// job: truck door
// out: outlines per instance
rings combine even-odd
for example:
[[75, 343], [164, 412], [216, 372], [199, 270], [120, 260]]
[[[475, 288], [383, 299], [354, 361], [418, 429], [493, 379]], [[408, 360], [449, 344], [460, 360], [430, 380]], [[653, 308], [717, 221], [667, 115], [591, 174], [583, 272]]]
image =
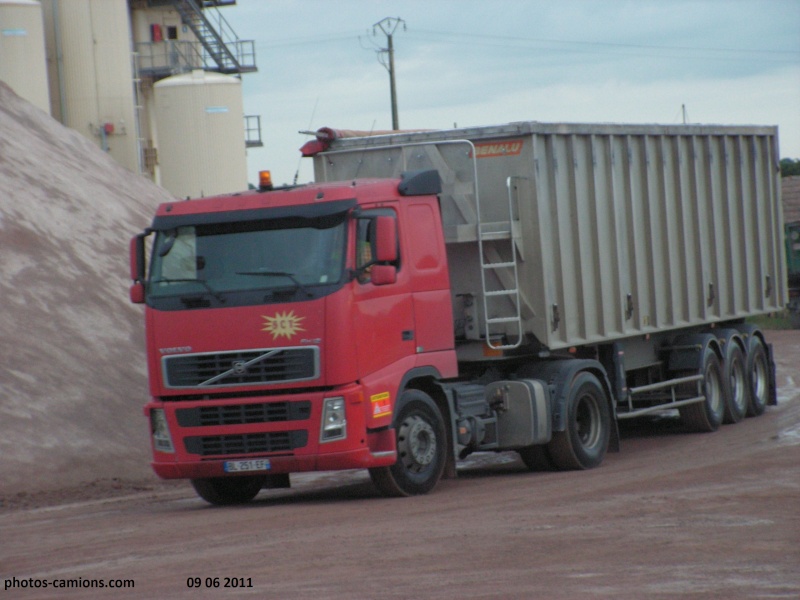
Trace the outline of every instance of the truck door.
[[408, 270], [405, 266], [402, 254], [396, 263], [397, 277], [396, 282], [383, 285], [375, 285], [372, 280], [370, 266], [375, 255], [376, 216], [388, 215], [396, 219], [396, 213], [391, 209], [375, 209], [362, 212], [355, 220], [355, 266], [357, 275], [353, 281], [355, 302], [353, 316], [354, 320], [355, 344], [359, 376], [364, 377], [415, 353], [415, 340], [413, 310]]
[[453, 311], [443, 230], [438, 207], [430, 199], [410, 200], [405, 206], [408, 226], [405, 234], [408, 262], [406, 270], [410, 272], [412, 299], [414, 309], [416, 348], [417, 353], [454, 349]]

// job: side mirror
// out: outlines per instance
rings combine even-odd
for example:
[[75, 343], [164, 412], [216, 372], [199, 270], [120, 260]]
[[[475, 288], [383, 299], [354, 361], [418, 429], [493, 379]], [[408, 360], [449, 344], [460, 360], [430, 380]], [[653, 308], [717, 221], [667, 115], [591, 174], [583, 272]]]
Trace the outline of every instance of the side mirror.
[[370, 282], [376, 286], [386, 285], [395, 283], [397, 279], [397, 270], [395, 266], [391, 265], [372, 265], [370, 272]]
[[397, 236], [397, 227], [395, 218], [388, 216], [378, 216], [376, 219], [376, 258], [377, 262], [393, 262], [398, 259]]
[[143, 282], [145, 278], [145, 239], [147, 234], [143, 233], [135, 236], [131, 239], [129, 248], [130, 256], [130, 276], [133, 281], [129, 293], [130, 301], [135, 304], [139, 304], [144, 303], [145, 290]]
[[136, 282], [131, 285], [129, 292], [130, 299], [131, 303], [138, 304], [144, 303], [144, 284], [141, 282]]
[[145, 277], [145, 241], [146, 234], [140, 234], [133, 237], [130, 242], [129, 253], [130, 251], [130, 277], [133, 281], [138, 282], [143, 281]]

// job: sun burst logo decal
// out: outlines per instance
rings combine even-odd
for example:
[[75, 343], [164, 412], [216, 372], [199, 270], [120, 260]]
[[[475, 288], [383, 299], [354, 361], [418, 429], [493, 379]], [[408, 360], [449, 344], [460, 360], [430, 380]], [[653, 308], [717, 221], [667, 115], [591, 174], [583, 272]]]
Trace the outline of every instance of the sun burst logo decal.
[[295, 315], [293, 310], [289, 312], [277, 313], [272, 317], [263, 316], [265, 321], [262, 330], [271, 333], [274, 341], [281, 337], [285, 337], [289, 339], [297, 333], [305, 330], [300, 323], [306, 318]]

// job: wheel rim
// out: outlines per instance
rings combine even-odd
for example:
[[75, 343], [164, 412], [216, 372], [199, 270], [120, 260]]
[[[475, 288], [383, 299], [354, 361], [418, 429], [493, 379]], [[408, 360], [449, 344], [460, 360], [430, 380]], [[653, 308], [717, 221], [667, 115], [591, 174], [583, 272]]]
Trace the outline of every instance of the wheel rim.
[[596, 398], [590, 394], [586, 394], [580, 398], [576, 408], [576, 432], [582, 446], [587, 449], [596, 446], [601, 438], [600, 413]]
[[721, 384], [719, 372], [710, 365], [707, 369], [705, 379], [705, 390], [708, 403], [709, 406], [715, 414], [723, 409], [721, 389]]
[[404, 420], [400, 428], [398, 438], [399, 454], [404, 465], [407, 470], [415, 473], [419, 473], [431, 464], [436, 456], [437, 444], [436, 435], [432, 426], [420, 416], [414, 415]]
[[768, 381], [766, 361], [762, 355], [758, 355], [754, 365], [753, 390], [756, 401], [760, 404], [766, 404]]
[[731, 396], [734, 404], [742, 414], [746, 411], [747, 405], [747, 398], [744, 368], [741, 361], [737, 360], [731, 365], [730, 380], [730, 384]]

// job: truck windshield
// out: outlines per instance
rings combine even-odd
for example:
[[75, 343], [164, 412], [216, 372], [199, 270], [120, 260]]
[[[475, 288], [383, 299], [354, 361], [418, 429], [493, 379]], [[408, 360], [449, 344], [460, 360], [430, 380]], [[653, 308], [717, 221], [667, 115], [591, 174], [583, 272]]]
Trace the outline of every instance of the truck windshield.
[[329, 287], [339, 283], [342, 278], [344, 262], [345, 224], [342, 218], [304, 219], [299, 218], [181, 226], [171, 230], [159, 231], [154, 242], [148, 289], [148, 299], [209, 296], [222, 303], [229, 300], [250, 303], [239, 293], [259, 292], [259, 302], [263, 302], [265, 293], [300, 293], [305, 299], [325, 292], [320, 286]]

